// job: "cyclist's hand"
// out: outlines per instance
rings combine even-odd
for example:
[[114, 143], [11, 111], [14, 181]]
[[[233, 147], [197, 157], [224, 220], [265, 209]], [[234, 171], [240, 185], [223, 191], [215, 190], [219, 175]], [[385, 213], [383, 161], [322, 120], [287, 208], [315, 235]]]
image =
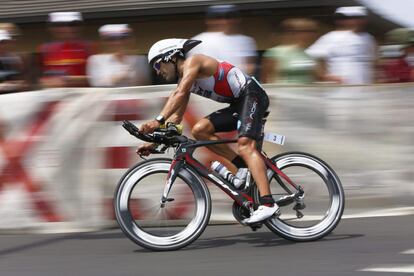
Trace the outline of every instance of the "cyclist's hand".
[[147, 143], [140, 145], [137, 150], [136, 153], [141, 156], [147, 156], [151, 154], [151, 151], [155, 149], [156, 148], [156, 144], [152, 143]]
[[145, 134], [151, 133], [156, 129], [160, 127], [160, 123], [158, 121], [154, 120], [141, 125], [140, 128], [140, 132], [144, 133]]

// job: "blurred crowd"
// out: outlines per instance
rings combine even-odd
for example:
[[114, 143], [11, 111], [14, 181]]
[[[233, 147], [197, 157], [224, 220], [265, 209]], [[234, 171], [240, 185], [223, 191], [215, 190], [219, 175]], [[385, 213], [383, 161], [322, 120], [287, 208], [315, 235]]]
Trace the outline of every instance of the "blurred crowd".
[[[275, 34], [269, 35], [269, 40], [276, 36], [275, 46], [261, 53], [258, 50], [254, 38], [242, 34], [241, 25], [241, 13], [235, 5], [218, 5], [207, 8], [205, 19], [205, 31], [193, 37], [204, 42], [191, 51], [189, 55], [204, 54], [230, 63], [241, 68], [247, 73], [255, 76], [264, 83], [297, 84], [307, 84], [323, 82], [356, 85], [379, 83], [414, 82], [414, 31], [406, 28], [395, 29], [386, 34], [384, 43], [378, 47], [376, 40], [365, 30], [368, 22], [368, 10], [363, 6], [341, 7], [336, 10], [333, 16], [334, 30], [318, 37], [320, 27], [317, 21], [310, 18], [289, 18], [282, 21], [275, 29]], [[19, 42], [20, 30], [15, 24], [7, 23], [0, 24], [0, 94], [54, 87], [119, 87], [149, 85], [157, 82], [148, 66], [145, 56], [134, 53], [134, 32], [128, 24], [110, 24], [101, 26], [98, 30], [100, 42], [86, 41], [82, 35], [83, 18], [80, 12], [55, 12], [48, 15], [48, 28], [54, 40], [38, 47], [35, 60], [31, 55], [15, 52], [16, 46]]]

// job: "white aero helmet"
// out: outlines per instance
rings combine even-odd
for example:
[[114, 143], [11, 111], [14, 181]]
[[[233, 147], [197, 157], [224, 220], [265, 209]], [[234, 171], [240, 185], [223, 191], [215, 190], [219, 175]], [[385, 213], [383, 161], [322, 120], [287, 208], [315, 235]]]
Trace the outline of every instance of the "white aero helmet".
[[159, 41], [152, 45], [149, 51], [148, 56], [148, 62], [149, 64], [158, 59], [163, 59], [161, 60], [165, 62], [169, 62], [174, 55], [178, 54], [184, 57], [184, 55], [194, 47], [201, 43], [201, 40], [181, 39], [171, 38], [173, 39], [164, 39]]

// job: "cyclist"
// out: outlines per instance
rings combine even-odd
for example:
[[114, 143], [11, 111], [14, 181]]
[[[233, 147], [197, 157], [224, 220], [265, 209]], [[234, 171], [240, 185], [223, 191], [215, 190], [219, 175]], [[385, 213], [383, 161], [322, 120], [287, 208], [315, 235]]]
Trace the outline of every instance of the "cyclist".
[[[155, 43], [150, 49], [148, 55], [148, 61], [157, 74], [167, 81], [177, 80], [178, 86], [171, 94], [160, 114], [153, 120], [141, 125], [140, 130], [144, 133], [151, 133], [166, 122], [180, 123], [192, 92], [219, 102], [229, 103], [228, 107], [212, 113], [195, 124], [192, 130], [193, 136], [199, 140], [216, 140], [220, 138], [214, 133], [238, 130], [238, 155], [226, 144], [213, 145], [208, 147], [214, 152], [230, 160], [237, 168], [248, 167], [259, 188], [260, 196], [260, 204], [250, 217], [243, 222], [249, 224], [265, 220], [278, 212], [279, 208], [272, 198], [266, 172], [266, 167], [256, 147], [256, 142], [261, 136], [263, 125], [262, 120], [269, 104], [268, 97], [263, 89], [255, 79], [245, 74], [238, 68], [230, 64], [204, 55], [198, 54], [186, 58], [184, 54], [202, 42], [198, 40], [176, 39], [165, 39]], [[137, 151], [140, 155], [148, 155], [155, 145], [151, 143], [140, 145]], [[234, 117], [234, 113], [239, 113], [239, 118]]]

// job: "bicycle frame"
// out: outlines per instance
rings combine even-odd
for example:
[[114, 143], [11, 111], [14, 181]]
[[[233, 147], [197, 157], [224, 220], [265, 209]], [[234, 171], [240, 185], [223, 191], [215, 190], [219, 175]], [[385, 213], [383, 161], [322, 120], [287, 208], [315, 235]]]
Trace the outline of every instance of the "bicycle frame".
[[[254, 202], [253, 198], [249, 195], [237, 189], [231, 184], [214, 171], [211, 171], [193, 157], [193, 154], [196, 148], [209, 145], [231, 143], [236, 143], [238, 139], [222, 139], [224, 140], [206, 141], [199, 141], [189, 140], [186, 142], [179, 145], [173, 159], [170, 170], [167, 176], [167, 179], [161, 200], [161, 204], [163, 207], [168, 200], [169, 202], [168, 195], [177, 176], [179, 171], [185, 166], [188, 166], [196, 171], [200, 175], [209, 180], [222, 190], [235, 201], [238, 205], [250, 208], [253, 206]], [[280, 171], [274, 163], [261, 152], [260, 153], [266, 166], [272, 170], [277, 174], [284, 179], [297, 190], [301, 188], [291, 181], [288, 176], [284, 174], [281, 170]]]

